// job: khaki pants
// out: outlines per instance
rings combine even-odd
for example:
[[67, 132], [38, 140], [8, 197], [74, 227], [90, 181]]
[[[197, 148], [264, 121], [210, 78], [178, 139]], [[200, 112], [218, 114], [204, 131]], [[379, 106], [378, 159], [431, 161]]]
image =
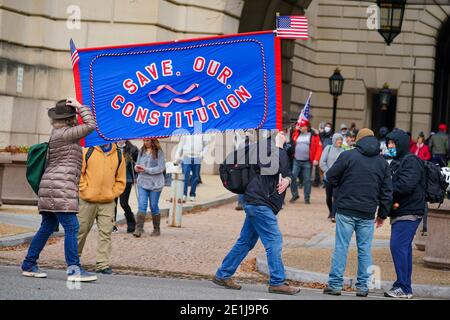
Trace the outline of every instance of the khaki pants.
[[114, 211], [116, 205], [114, 201], [110, 203], [92, 203], [84, 201], [81, 198], [79, 203], [80, 210], [78, 217], [80, 227], [78, 237], [78, 253], [80, 257], [88, 234], [93, 226], [95, 220], [97, 221], [98, 235], [99, 235], [97, 248], [96, 263], [96, 270], [102, 270], [108, 268], [111, 251], [111, 234], [113, 229]]

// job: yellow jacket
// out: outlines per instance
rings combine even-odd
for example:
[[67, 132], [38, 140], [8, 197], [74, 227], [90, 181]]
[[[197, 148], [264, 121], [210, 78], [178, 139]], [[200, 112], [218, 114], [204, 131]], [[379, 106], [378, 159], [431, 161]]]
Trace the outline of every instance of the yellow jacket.
[[108, 153], [104, 153], [100, 147], [96, 146], [93, 151], [88, 160], [87, 171], [86, 168], [86, 154], [89, 148], [83, 148], [82, 168], [81, 173], [79, 189], [81, 199], [88, 202], [107, 203], [111, 202], [122, 194], [125, 188], [126, 182], [126, 162], [122, 155], [122, 160], [119, 167], [119, 159], [116, 144], [112, 143], [112, 148]]

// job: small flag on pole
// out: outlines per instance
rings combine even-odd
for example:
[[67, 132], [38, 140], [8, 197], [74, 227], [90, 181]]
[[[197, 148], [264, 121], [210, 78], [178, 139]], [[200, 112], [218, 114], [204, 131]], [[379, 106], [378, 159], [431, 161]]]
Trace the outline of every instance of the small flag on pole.
[[312, 92], [310, 92], [307, 100], [304, 107], [301, 112], [299, 116], [298, 121], [299, 122], [303, 120], [309, 121], [310, 115], [310, 101], [312, 94]]
[[71, 38], [70, 43], [71, 57], [72, 67], [74, 67], [77, 63], [79, 61], [79, 57], [78, 52], [72, 39]]
[[292, 39], [308, 39], [308, 20], [306, 16], [277, 16], [276, 24], [277, 30], [277, 36], [281, 38]]

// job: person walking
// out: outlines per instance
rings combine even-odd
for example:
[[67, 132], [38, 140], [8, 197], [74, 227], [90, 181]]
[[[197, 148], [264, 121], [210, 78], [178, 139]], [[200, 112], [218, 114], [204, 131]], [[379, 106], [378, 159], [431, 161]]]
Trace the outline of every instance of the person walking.
[[[389, 213], [392, 201], [392, 190], [391, 173], [388, 164], [379, 153], [379, 143], [370, 129], [364, 128], [358, 132], [355, 148], [341, 153], [334, 164], [327, 172], [325, 176], [330, 184], [337, 189], [335, 193], [336, 223], [335, 245], [331, 263], [328, 284], [322, 293], [332, 295], [341, 295], [343, 284], [343, 277], [346, 265], [348, 250], [353, 232], [355, 232], [358, 251], [358, 269], [356, 285], [356, 296], [367, 297], [369, 290], [368, 282], [370, 274], [368, 269], [372, 264], [371, 248], [374, 231], [374, 220], [377, 228], [382, 226]], [[378, 207], [377, 219], [374, 218]]]
[[[320, 161], [320, 167], [324, 174], [330, 169], [335, 162], [339, 156], [344, 150], [342, 147], [343, 137], [340, 133], [333, 134], [332, 140], [333, 144], [328, 146], [323, 150], [322, 155]], [[328, 218], [331, 222], [335, 223], [335, 210], [333, 207], [333, 197], [334, 187], [330, 183], [325, 180], [326, 200], [327, 205], [329, 212]]]
[[137, 184], [138, 192], [138, 208], [136, 229], [133, 235], [136, 237], [140, 237], [144, 232], [144, 228], [149, 202], [152, 216], [153, 230], [151, 236], [160, 236], [160, 218], [159, 200], [164, 184], [165, 157], [159, 142], [157, 139], [144, 139], [144, 144], [139, 153], [135, 168], [136, 172], [138, 172]]
[[[245, 191], [244, 198], [244, 208], [246, 216], [239, 238], [225, 258], [213, 278], [213, 282], [228, 289], [240, 290], [241, 286], [235, 283], [231, 278], [243, 260], [254, 247], [260, 237], [266, 251], [270, 276], [268, 289], [270, 293], [294, 295], [299, 292], [299, 288], [293, 287], [285, 283], [285, 271], [282, 259], [282, 236], [278, 225], [277, 214], [281, 210], [286, 190], [291, 182], [288, 157], [286, 151], [282, 148], [286, 139], [284, 133], [280, 132], [278, 138], [274, 139], [270, 137], [251, 145], [249, 152], [249, 159], [258, 159], [258, 164], [253, 164], [253, 170], [256, 174], [250, 181]], [[268, 153], [263, 156], [270, 161], [260, 161], [262, 156], [257, 152], [261, 144], [266, 144]], [[260, 163], [268, 163], [263, 165]]]
[[[127, 233], [133, 233], [135, 230], [136, 222], [134, 214], [129, 204], [130, 193], [135, 182], [134, 164], [136, 163], [138, 157], [139, 149], [128, 140], [117, 143], [117, 147], [121, 148], [126, 164], [126, 184], [124, 192], [120, 195], [119, 199], [120, 205], [124, 211], [125, 216], [127, 224]], [[117, 215], [117, 205], [115, 211]]]
[[447, 158], [449, 151], [449, 138], [447, 132], [447, 124], [440, 124], [438, 128], [439, 132], [431, 136], [429, 143], [429, 150], [432, 155], [432, 162], [437, 164], [441, 167], [447, 166]]
[[295, 129], [292, 134], [290, 155], [291, 153], [294, 157], [292, 173], [293, 178], [291, 188], [292, 197], [290, 202], [294, 202], [299, 199], [297, 179], [301, 171], [304, 191], [304, 198], [305, 204], [310, 204], [311, 184], [311, 177], [312, 167], [318, 166], [322, 151], [322, 144], [319, 135], [312, 131], [308, 120], [303, 119], [298, 121]]
[[[78, 199], [82, 149], [78, 140], [88, 135], [95, 129], [95, 120], [88, 106], [83, 106], [73, 98], [58, 101], [55, 107], [49, 109], [48, 114], [53, 128], [50, 135], [46, 167], [40, 182], [38, 194], [38, 209], [42, 219], [41, 226], [33, 238], [25, 258], [22, 264], [22, 275], [29, 277], [44, 278], [48, 275], [39, 269], [37, 261], [47, 241], [59, 223], [63, 226], [65, 234], [64, 241], [65, 260], [68, 267], [67, 273], [68, 281], [78, 281], [85, 282], [97, 280], [97, 276], [87, 272], [81, 267], [78, 252], [77, 236], [79, 228], [77, 214], [79, 210]], [[77, 113], [81, 116], [84, 124], [77, 124]]]
[[411, 285], [412, 269], [412, 242], [423, 217], [426, 202], [425, 195], [426, 179], [424, 166], [421, 160], [416, 155], [409, 152], [409, 137], [403, 130], [397, 129], [387, 135], [387, 144], [391, 154], [393, 154], [393, 160], [390, 165], [392, 173], [393, 197], [393, 205], [390, 210], [389, 214], [391, 226], [391, 231], [390, 248], [395, 268], [397, 279], [393, 284], [391, 289], [385, 292], [385, 297], [400, 298], [412, 298], [413, 294]]
[[196, 199], [196, 191], [199, 181], [201, 165], [202, 160], [206, 153], [209, 141], [207, 137], [202, 134], [196, 134], [192, 135], [187, 135], [181, 137], [175, 152], [175, 162], [182, 162], [182, 171], [184, 175], [184, 191], [183, 189], [184, 196], [183, 201], [187, 201], [189, 181], [191, 186], [189, 194], [189, 201], [194, 202]]
[[104, 274], [113, 274], [109, 264], [111, 251], [111, 235], [114, 223], [114, 212], [116, 205], [114, 200], [120, 196], [124, 191], [126, 183], [126, 164], [121, 151], [114, 142], [99, 146], [86, 148], [83, 150], [82, 167], [80, 183], [80, 213], [78, 217], [80, 225], [80, 231], [78, 237], [78, 248], [79, 256], [81, 256], [88, 235], [95, 221], [97, 222], [98, 234], [98, 240], [96, 260], [96, 272]]

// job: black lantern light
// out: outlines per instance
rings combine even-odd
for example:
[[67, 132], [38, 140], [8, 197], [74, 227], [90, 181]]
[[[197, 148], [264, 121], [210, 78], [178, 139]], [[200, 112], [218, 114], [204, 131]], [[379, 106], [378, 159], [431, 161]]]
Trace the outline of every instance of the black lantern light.
[[330, 93], [333, 97], [333, 117], [332, 121], [333, 127], [333, 131], [335, 131], [336, 116], [337, 108], [337, 104], [338, 96], [340, 96], [341, 95], [343, 91], [343, 87], [345, 79], [342, 76], [339, 68], [336, 68], [334, 72], [330, 78], [329, 79], [329, 91]]
[[380, 23], [378, 31], [384, 39], [387, 45], [390, 45], [395, 37], [401, 32], [402, 23], [406, 4], [407, 0], [377, 0], [377, 4], [380, 10]]
[[391, 96], [391, 91], [389, 88], [389, 87], [388, 83], [384, 83], [383, 88], [379, 93], [381, 109], [383, 111], [387, 111], [390, 102]]

